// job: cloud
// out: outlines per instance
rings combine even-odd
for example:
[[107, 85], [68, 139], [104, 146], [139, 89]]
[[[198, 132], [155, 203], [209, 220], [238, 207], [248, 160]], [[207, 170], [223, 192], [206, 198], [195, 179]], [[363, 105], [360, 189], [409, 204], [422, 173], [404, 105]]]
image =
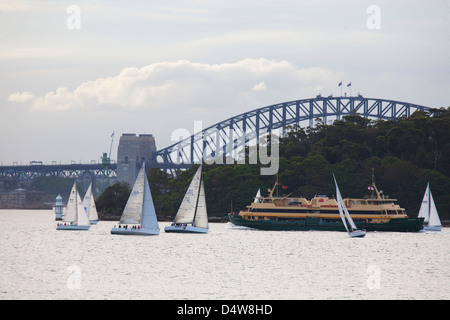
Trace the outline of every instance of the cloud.
[[[89, 110], [113, 107], [126, 110], [140, 109], [149, 110], [162, 110], [166, 108], [192, 108], [197, 109], [224, 106], [231, 108], [260, 102], [251, 93], [255, 91], [263, 91], [269, 94], [263, 101], [277, 102], [288, 99], [303, 98], [302, 93], [311, 96], [317, 94], [317, 90], [329, 87], [334, 87], [338, 77], [330, 71], [320, 68], [301, 69], [286, 60], [270, 60], [261, 58], [259, 59], [246, 59], [231, 63], [213, 64], [197, 63], [185, 60], [181, 60], [173, 62], [161, 62], [150, 64], [141, 68], [132, 67], [124, 69], [116, 76], [87, 81], [72, 90], [62, 87], [38, 97], [26, 93], [12, 95], [11, 99], [22, 102], [31, 101], [30, 108], [35, 111]], [[266, 83], [272, 83], [269, 91]], [[261, 82], [262, 77], [267, 81]]]
[[8, 95], [7, 101], [13, 102], [24, 103], [25, 103], [34, 99], [35, 99], [35, 96], [32, 94], [28, 92], [20, 92], [22, 93], [16, 92], [18, 93], [14, 93], [9, 96]]
[[254, 91], [265, 91], [267, 90], [267, 86], [265, 82], [260, 82], [256, 84], [255, 84], [252, 89]]
[[5, 12], [24, 11], [34, 9], [38, 6], [38, 4], [34, 4], [28, 1], [20, 0], [3, 0], [0, 4], [0, 12]]

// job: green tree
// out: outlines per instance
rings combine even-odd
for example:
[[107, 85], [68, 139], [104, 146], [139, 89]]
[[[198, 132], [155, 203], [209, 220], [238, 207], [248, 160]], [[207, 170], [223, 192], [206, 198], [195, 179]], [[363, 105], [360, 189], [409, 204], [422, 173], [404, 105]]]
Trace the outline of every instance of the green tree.
[[106, 188], [102, 194], [97, 198], [96, 202], [96, 206], [99, 213], [100, 219], [116, 218], [122, 214], [131, 191], [130, 187], [128, 183], [120, 183], [118, 182]]

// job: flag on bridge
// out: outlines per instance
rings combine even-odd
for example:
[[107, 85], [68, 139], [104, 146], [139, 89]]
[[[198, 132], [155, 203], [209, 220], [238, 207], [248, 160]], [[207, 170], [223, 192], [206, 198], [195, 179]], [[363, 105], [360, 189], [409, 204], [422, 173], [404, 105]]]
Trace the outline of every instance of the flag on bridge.
[[339, 87], [342, 86], [342, 80], [338, 85]]
[[351, 82], [346, 86], [349, 87], [351, 86]]

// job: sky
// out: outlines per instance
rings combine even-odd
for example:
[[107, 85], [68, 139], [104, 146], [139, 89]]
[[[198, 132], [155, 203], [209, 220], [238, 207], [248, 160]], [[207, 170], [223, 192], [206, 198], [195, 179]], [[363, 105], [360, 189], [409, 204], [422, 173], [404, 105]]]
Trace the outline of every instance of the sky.
[[351, 83], [352, 95], [398, 100], [437, 108], [450, 106], [450, 0], [404, 1], [325, 0], [309, 1], [294, 0], [272, 1], [225, 0], [169, 1], [138, 0], [124, 1], [82, 1], [0, 0], [0, 165], [27, 164], [32, 160], [46, 163], [89, 163], [99, 161], [103, 152], [109, 152], [112, 141], [111, 159], [116, 160], [119, 138], [123, 133], [154, 134], [158, 150], [172, 144], [171, 135], [175, 130], [184, 129], [194, 133], [194, 121], [201, 121], [203, 128], [244, 112], [276, 103], [314, 97], [318, 94], [339, 96], [341, 92], [338, 83]]

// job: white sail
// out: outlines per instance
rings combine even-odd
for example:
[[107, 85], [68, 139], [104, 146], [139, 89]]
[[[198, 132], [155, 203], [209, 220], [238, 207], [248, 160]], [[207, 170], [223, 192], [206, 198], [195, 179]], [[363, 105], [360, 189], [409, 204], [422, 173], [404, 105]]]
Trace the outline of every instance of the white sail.
[[90, 225], [89, 219], [87, 215], [86, 211], [84, 208], [83, 203], [80, 196], [78, 192], [76, 192], [77, 194], [77, 220], [76, 224], [85, 226]]
[[429, 212], [430, 204], [429, 197], [430, 193], [429, 184], [428, 184], [422, 201], [421, 206], [419, 210], [418, 217], [421, 218], [423, 217], [424, 219], [424, 223], [427, 223], [429, 220]]
[[64, 210], [62, 221], [67, 222], [75, 222], [77, 219], [77, 194], [76, 183], [74, 183], [70, 193], [65, 211]]
[[193, 224], [195, 227], [208, 228], [208, 217], [207, 213], [206, 200], [204, 188], [203, 179], [201, 179], [200, 184], [200, 188], [197, 206], [197, 210], [195, 216], [194, 224]]
[[92, 190], [92, 182], [89, 186], [87, 191], [83, 200], [83, 205], [85, 209], [88, 216], [89, 220], [98, 220], [98, 213], [96, 207], [94, 198]]
[[357, 230], [357, 228], [347, 209], [341, 197], [342, 206], [343, 204], [343, 209], [345, 213], [345, 217], [346, 216], [349, 223], [351, 227], [352, 231], [355, 230]]
[[174, 220], [174, 223], [179, 224], [190, 224], [194, 222], [194, 218], [196, 214], [196, 209], [199, 195], [200, 191], [201, 173], [201, 165], [197, 171], [192, 180], [184, 197]]
[[156, 211], [155, 210], [149, 185], [145, 171], [145, 167], [143, 164], [143, 168], [144, 174], [144, 183], [143, 202], [141, 222], [141, 227], [144, 229], [150, 229], [155, 233], [159, 233], [159, 225], [157, 221]]
[[144, 186], [146, 181], [145, 176], [146, 175], [145, 170], [144, 163], [139, 172], [123, 212], [120, 220], [120, 224], [140, 224], [141, 222], [143, 205], [144, 203]]
[[434, 230], [436, 231], [441, 230], [441, 224], [436, 206], [435, 205], [433, 197], [428, 183], [419, 211], [418, 217], [424, 217], [424, 230]]
[[[334, 182], [335, 180], [336, 192], [336, 198], [341, 218], [347, 231], [350, 232], [359, 231], [349, 213], [345, 205], [339, 190], [335, 176], [333, 173]], [[345, 220], [344, 215], [344, 213], [351, 228], [351, 231], [349, 231]]]
[[434, 200], [430, 189], [429, 192], [429, 205], [430, 203], [429, 210], [429, 217], [428, 226], [431, 227], [441, 227], [441, 223], [439, 217], [438, 212], [435, 205]]
[[261, 193], [259, 188], [258, 191], [256, 195], [255, 196], [254, 203], [260, 202], [261, 201], [260, 197], [261, 199]]
[[[344, 205], [343, 207], [342, 198], [337, 183], [335, 178], [334, 178], [336, 187], [336, 200], [338, 204], [338, 207], [341, 219], [347, 232], [349, 231], [347, 225], [344, 214], [343, 209]], [[332, 176], [334, 177], [334, 175]]]

